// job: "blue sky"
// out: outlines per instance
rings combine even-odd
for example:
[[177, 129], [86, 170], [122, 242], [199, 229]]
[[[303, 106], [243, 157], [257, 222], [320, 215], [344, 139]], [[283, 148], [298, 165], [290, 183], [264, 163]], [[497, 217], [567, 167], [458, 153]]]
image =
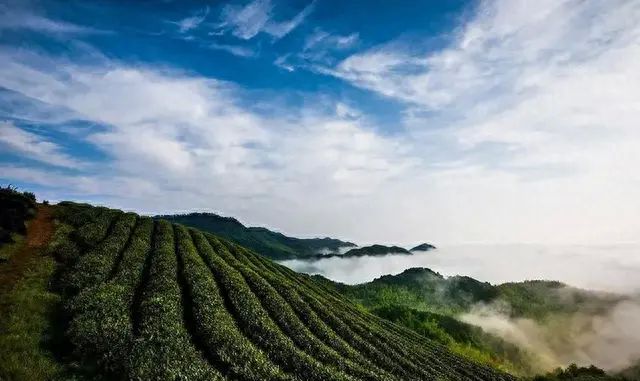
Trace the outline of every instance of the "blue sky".
[[0, 181], [36, 191], [42, 198], [90, 201], [148, 214], [206, 210], [235, 216], [250, 224], [265, 225], [295, 235], [330, 235], [364, 242], [507, 242], [607, 243], [637, 241], [640, 231], [639, 171], [640, 159], [640, 78], [637, 67], [640, 62], [640, 1], [616, 0], [610, 2], [497, 0], [489, 1], [291, 1], [263, 0], [226, 2], [4, 1], [0, 3]]

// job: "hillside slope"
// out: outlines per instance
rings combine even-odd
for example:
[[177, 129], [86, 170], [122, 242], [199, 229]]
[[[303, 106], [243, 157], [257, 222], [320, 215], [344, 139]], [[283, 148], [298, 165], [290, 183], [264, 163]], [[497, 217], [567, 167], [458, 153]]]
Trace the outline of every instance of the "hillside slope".
[[358, 309], [345, 298], [307, 276], [298, 274], [248, 250], [213, 235], [183, 226], [119, 211], [63, 202], [58, 208], [58, 218], [69, 231], [68, 238], [54, 248], [54, 252], [62, 265], [56, 287], [63, 296], [69, 324], [65, 331], [71, 350], [66, 358], [67, 368], [77, 378], [106, 378], [152, 380], [199, 379], [225, 380], [512, 380], [512, 376], [472, 362], [453, 354], [440, 344]]
[[606, 310], [624, 298], [619, 295], [593, 292], [571, 287], [560, 282], [535, 280], [494, 285], [465, 276], [456, 276], [446, 277], [427, 268], [410, 268], [397, 275], [385, 275], [370, 282], [352, 286], [333, 282], [326, 279], [321, 280], [328, 286], [336, 288], [339, 292], [367, 307], [375, 308], [384, 305], [400, 305], [427, 311], [449, 314], [465, 313], [473, 306], [479, 303], [487, 304], [500, 301], [508, 303], [513, 316], [532, 318], [537, 320], [544, 319], [547, 315], [557, 313], [571, 313], [579, 311], [586, 313], [598, 313]]
[[190, 213], [192, 214], [156, 216], [156, 217], [195, 228], [218, 235], [270, 258], [279, 260], [311, 257], [320, 254], [338, 253], [343, 248], [356, 247], [353, 243], [331, 238], [312, 238], [306, 239], [290, 237], [280, 233], [261, 227], [247, 227], [234, 218], [220, 216], [210, 213]]
[[[412, 268], [396, 275], [385, 275], [365, 284], [349, 285], [333, 282], [320, 276], [315, 276], [316, 280], [336, 290], [372, 313], [439, 341], [458, 353], [521, 375], [533, 375], [548, 370], [548, 363], [537, 358], [538, 353], [528, 351], [526, 346], [516, 345], [517, 342], [502, 340], [509, 335], [498, 337], [458, 320], [462, 317], [472, 315], [476, 318], [469, 321], [475, 324], [486, 315], [490, 325], [496, 322], [508, 327], [518, 327], [510, 323], [524, 321], [526, 325], [536, 327], [536, 340], [546, 340], [546, 349], [559, 352], [572, 350], [571, 345], [557, 345], [555, 340], [560, 343], [573, 343], [580, 332], [585, 332], [583, 337], [590, 335], [591, 323], [577, 324], [586, 321], [587, 317], [606, 316], [618, 303], [628, 300], [627, 296], [588, 291], [571, 287], [556, 281], [527, 281], [494, 285], [464, 276], [445, 277], [427, 268]], [[565, 374], [559, 377], [571, 378]]]

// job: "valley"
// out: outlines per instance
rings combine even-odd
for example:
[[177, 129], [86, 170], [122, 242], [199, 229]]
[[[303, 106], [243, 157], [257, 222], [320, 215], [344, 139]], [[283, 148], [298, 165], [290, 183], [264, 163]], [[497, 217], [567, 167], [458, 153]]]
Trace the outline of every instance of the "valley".
[[[541, 323], [577, 313], [603, 314], [622, 301], [619, 296], [590, 293], [555, 282], [525, 282], [495, 286], [464, 276], [447, 278], [426, 268], [416, 268], [358, 285], [345, 285], [322, 277], [299, 274], [221, 236], [164, 220], [86, 204], [63, 202], [53, 206], [34, 203], [32, 217], [25, 215], [27, 240], [16, 256], [30, 256], [28, 272], [16, 275], [16, 284], [5, 283], [3, 308], [9, 313], [0, 320], [0, 353], [13, 353], [0, 361], [1, 379], [102, 379], [371, 380], [511, 380], [543, 373], [550, 368], [537, 364], [536, 353], [465, 317], [480, 305], [510, 304], [510, 318], [527, 318]], [[608, 376], [598, 368], [572, 367], [535, 379], [572, 379], [622, 380], [621, 376]], [[20, 197], [14, 189], [2, 189], [6, 197]], [[17, 266], [17, 257], [11, 257], [2, 266]], [[53, 231], [53, 236], [38, 232], [43, 229]], [[18, 336], [28, 339], [18, 342], [10, 338]], [[22, 367], [25, 362], [39, 367]]]

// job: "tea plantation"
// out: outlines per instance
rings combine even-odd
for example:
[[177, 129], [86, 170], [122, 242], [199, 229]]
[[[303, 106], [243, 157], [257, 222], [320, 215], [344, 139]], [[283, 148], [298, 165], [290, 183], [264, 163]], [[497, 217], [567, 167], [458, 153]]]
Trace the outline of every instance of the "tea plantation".
[[114, 210], [67, 202], [55, 206], [59, 232], [65, 233], [51, 248], [60, 266], [53, 283], [62, 300], [65, 325], [62, 355], [66, 371], [77, 379], [184, 380], [473, 380], [513, 380], [512, 376], [475, 363], [451, 353], [443, 346], [416, 333], [363, 311], [336, 292], [310, 277], [296, 273], [248, 250], [213, 235], [180, 225]]

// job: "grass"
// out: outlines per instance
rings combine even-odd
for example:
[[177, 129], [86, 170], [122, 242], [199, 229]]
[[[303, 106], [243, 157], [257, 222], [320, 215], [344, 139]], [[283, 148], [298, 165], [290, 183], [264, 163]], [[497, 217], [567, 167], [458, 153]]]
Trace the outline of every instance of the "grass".
[[[3, 330], [0, 339], [0, 380], [43, 380], [67, 378], [158, 380], [334, 380], [355, 381], [430, 380], [501, 381], [514, 380], [511, 376], [466, 360], [449, 351], [442, 345], [365, 312], [342, 296], [310, 278], [293, 272], [241, 247], [211, 235], [160, 220], [154, 221], [118, 211], [67, 203], [56, 207], [56, 215], [62, 223], [53, 240], [51, 251], [31, 258], [33, 262], [4, 301], [8, 312], [1, 317]], [[52, 325], [60, 306], [64, 306], [65, 327]], [[49, 283], [53, 280], [60, 294], [51, 293]], [[56, 344], [65, 343], [64, 352]], [[55, 356], [49, 351], [55, 346]]]
[[[50, 380], [61, 371], [62, 367], [56, 360], [50, 350], [55, 343], [56, 329], [53, 317], [56, 313], [61, 300], [60, 296], [50, 291], [49, 281], [56, 268], [56, 261], [45, 253], [40, 253], [29, 263], [29, 267], [7, 295], [3, 295], [0, 303], [3, 312], [0, 317], [0, 380]], [[24, 241], [16, 244], [24, 245]]]
[[11, 235], [13, 242], [9, 243], [2, 244], [0, 247], [0, 264], [4, 263], [11, 259], [16, 252], [21, 248], [24, 242], [24, 236], [19, 234], [13, 233]]

